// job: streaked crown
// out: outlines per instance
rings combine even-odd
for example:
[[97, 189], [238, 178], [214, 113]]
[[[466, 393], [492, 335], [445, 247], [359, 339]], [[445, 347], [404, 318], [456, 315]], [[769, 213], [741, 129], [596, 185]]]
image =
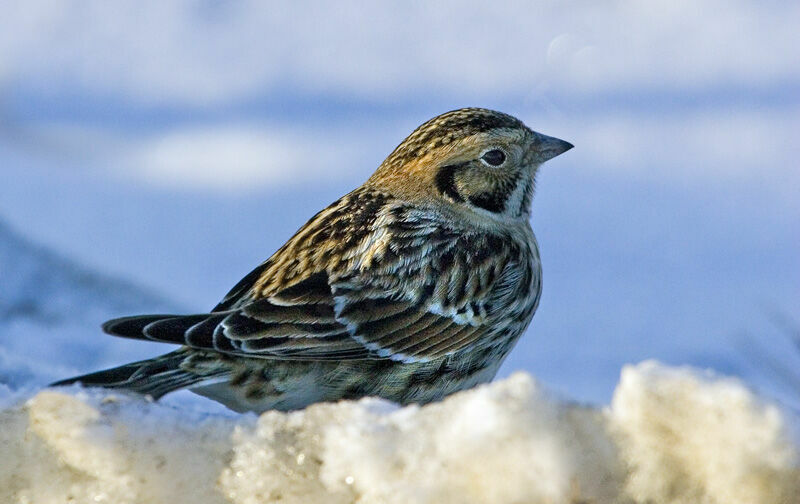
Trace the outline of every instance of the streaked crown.
[[534, 132], [518, 119], [507, 114], [482, 108], [466, 108], [448, 112], [431, 119], [414, 130], [386, 159], [366, 184], [400, 194], [406, 198], [433, 202], [437, 205], [453, 208], [460, 212], [477, 213], [484, 217], [507, 219], [528, 218], [533, 192], [536, 172], [540, 164], [572, 148], [568, 142]]

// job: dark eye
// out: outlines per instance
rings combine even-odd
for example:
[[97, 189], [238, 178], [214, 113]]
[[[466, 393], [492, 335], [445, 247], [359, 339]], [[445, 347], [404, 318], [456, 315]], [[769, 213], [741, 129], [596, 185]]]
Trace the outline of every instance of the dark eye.
[[503, 164], [506, 159], [506, 155], [502, 150], [498, 149], [493, 149], [484, 153], [481, 159], [486, 163], [492, 166], [499, 166]]

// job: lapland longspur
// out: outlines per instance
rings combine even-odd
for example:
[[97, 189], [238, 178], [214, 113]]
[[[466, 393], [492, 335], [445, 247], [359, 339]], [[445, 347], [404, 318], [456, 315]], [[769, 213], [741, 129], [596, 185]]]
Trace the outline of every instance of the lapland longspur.
[[570, 143], [534, 132], [510, 115], [486, 109], [468, 108], [447, 112], [424, 123], [407, 137], [364, 184], [315, 215], [281, 248], [238, 283], [210, 313], [194, 315], [143, 315], [110, 320], [102, 326], [108, 334], [183, 345], [179, 350], [154, 358], [57, 382], [130, 390], [156, 398], [185, 387], [239, 411], [292, 410], [320, 401], [376, 395], [402, 404], [429, 402], [492, 379], [506, 355], [529, 324], [538, 305], [541, 291], [541, 268], [537, 244], [529, 222], [536, 173], [540, 164], [572, 148]]

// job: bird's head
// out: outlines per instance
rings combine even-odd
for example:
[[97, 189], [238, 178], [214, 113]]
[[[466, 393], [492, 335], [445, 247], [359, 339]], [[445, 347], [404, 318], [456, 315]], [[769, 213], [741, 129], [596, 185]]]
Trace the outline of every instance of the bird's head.
[[544, 162], [570, 149], [573, 145], [565, 141], [535, 132], [519, 120], [504, 113], [478, 108], [465, 108], [445, 113], [427, 121], [410, 134], [389, 156], [370, 179], [367, 184], [413, 201], [427, 203], [478, 216], [482, 219], [502, 220], [528, 218], [537, 169]]

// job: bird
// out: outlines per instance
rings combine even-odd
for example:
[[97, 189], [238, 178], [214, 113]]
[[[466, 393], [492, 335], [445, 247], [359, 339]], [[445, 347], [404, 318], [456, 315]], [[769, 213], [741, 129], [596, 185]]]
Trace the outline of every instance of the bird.
[[316, 403], [376, 396], [402, 405], [428, 403], [492, 380], [500, 365], [530, 323], [539, 304], [542, 288], [542, 271], [538, 245], [529, 221], [538, 169], [542, 163], [571, 149], [572, 143], [535, 132], [514, 116], [484, 108], [463, 108], [441, 114], [423, 123], [398, 145], [363, 184], [316, 214], [270, 257], [237, 283], [211, 312], [188, 315], [159, 314], [130, 316], [107, 321], [101, 328], [109, 335], [181, 345], [178, 349], [161, 356], [56, 382], [52, 386], [74, 385], [131, 391], [156, 400], [175, 390], [188, 389], [239, 412], [291, 411]]

